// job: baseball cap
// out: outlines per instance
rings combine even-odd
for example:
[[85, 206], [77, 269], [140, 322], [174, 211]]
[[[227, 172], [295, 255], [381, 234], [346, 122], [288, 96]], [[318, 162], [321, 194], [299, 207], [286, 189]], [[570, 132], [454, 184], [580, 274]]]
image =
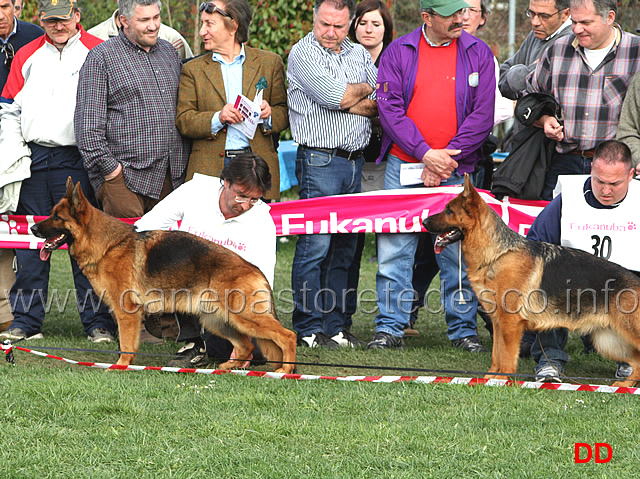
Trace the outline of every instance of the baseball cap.
[[423, 10], [429, 8], [434, 10], [438, 14], [445, 17], [452, 15], [456, 12], [462, 9], [471, 7], [463, 0], [420, 0], [420, 5]]
[[73, 15], [74, 8], [77, 8], [77, 1], [73, 0], [39, 0], [40, 20], [55, 19], [60, 19], [65, 20], [70, 19]]

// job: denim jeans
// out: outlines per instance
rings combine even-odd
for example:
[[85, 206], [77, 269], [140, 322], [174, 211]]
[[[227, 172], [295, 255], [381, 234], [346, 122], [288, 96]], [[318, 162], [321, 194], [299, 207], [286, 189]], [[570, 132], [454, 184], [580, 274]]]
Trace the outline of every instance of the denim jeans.
[[[352, 262], [356, 248], [357, 234], [313, 234], [311, 235], [299, 235], [292, 267], [292, 285], [295, 307], [292, 317], [293, 327], [300, 337], [308, 336], [314, 333], [323, 332], [331, 337], [343, 330], [345, 325], [345, 311], [344, 298], [347, 288], [348, 269]], [[356, 193], [360, 192], [362, 167], [364, 160], [362, 156], [351, 160], [313, 149], [299, 146], [296, 161], [296, 176], [298, 180], [300, 198], [304, 199], [332, 195]]]
[[570, 154], [562, 154], [555, 152], [550, 164], [549, 169], [546, 173], [541, 198], [550, 202], [553, 198], [553, 191], [557, 182], [558, 176], [563, 175], [582, 175], [591, 173], [591, 165], [592, 159], [584, 157], [580, 155]]
[[568, 338], [568, 330], [565, 328], [556, 328], [549, 330], [538, 332], [531, 346], [531, 353], [532, 357], [536, 363], [535, 371], [537, 372], [544, 367], [548, 365], [554, 366], [559, 372], [563, 372], [566, 365], [571, 357], [564, 351]]
[[[386, 233], [377, 235], [379, 268], [376, 277], [376, 283], [379, 313], [375, 320], [377, 332], [383, 332], [399, 337], [403, 336], [404, 330], [408, 325], [413, 301], [416, 296], [412, 283], [415, 254], [419, 239], [419, 233]], [[434, 255], [440, 269], [441, 291], [441, 299], [444, 307], [448, 330], [447, 334], [451, 341], [478, 334], [476, 329], [477, 299], [471, 289], [466, 273], [466, 266], [463, 261], [460, 275], [462, 290], [459, 290], [459, 242], [446, 247], [442, 253]], [[400, 185], [400, 169], [403, 161], [392, 155], [388, 155], [385, 179], [385, 189], [409, 188]], [[461, 184], [464, 178], [455, 172], [449, 179], [441, 183], [442, 186]], [[459, 300], [461, 292], [463, 301]], [[424, 186], [419, 184], [413, 187]]]

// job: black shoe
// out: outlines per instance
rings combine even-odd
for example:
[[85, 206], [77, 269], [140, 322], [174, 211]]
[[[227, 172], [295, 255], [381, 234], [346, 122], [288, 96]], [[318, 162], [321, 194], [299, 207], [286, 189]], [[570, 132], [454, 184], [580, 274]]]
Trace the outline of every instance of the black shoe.
[[312, 348], [321, 347], [333, 350], [339, 347], [338, 343], [333, 340], [327, 336], [324, 332], [318, 332], [304, 337], [298, 337], [297, 342], [297, 346], [304, 346]]
[[197, 368], [205, 366], [209, 363], [208, 357], [205, 348], [197, 347], [194, 342], [188, 343], [177, 352], [176, 358], [170, 361], [167, 365], [168, 367], [181, 368]]
[[454, 347], [462, 349], [469, 352], [487, 352], [487, 350], [480, 342], [477, 336], [470, 336], [457, 340], [451, 342]]
[[372, 341], [367, 344], [367, 349], [385, 349], [404, 348], [404, 342], [402, 338], [394, 336], [388, 333], [382, 332], [377, 332], [374, 337]]

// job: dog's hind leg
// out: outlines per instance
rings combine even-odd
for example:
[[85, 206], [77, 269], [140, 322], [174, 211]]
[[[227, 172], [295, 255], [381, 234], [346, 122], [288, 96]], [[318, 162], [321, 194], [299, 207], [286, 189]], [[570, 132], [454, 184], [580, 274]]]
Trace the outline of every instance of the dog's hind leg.
[[[274, 372], [289, 374], [293, 373], [295, 365], [296, 355], [296, 334], [282, 326], [272, 313], [268, 312], [257, 313], [248, 310], [253, 308], [247, 308], [240, 314], [229, 313], [232, 325], [241, 333], [257, 339], [264, 339], [272, 342], [281, 350], [281, 354], [276, 361], [280, 360], [284, 363]], [[269, 347], [267, 351], [262, 350], [268, 360], [273, 360], [268, 355]]]
[[265, 339], [260, 338], [256, 338], [256, 342], [257, 342], [262, 352], [264, 357], [267, 358], [276, 370], [282, 368], [283, 355], [283, 351], [273, 341]]
[[613, 382], [613, 386], [618, 387], [633, 387], [636, 385], [640, 384], [640, 351], [634, 350], [631, 357], [625, 359], [628, 364], [633, 368], [633, 372], [626, 380]]

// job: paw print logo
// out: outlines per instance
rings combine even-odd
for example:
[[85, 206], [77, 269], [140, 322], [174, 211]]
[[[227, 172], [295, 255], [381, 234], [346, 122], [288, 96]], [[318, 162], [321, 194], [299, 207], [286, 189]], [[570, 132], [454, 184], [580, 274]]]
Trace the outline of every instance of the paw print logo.
[[17, 222], [9, 217], [9, 215], [0, 215], [0, 233], [19, 234], [19, 227]]
[[628, 225], [628, 231], [634, 231], [632, 230], [636, 229], [636, 227], [635, 223], [631, 222], [629, 222]]

